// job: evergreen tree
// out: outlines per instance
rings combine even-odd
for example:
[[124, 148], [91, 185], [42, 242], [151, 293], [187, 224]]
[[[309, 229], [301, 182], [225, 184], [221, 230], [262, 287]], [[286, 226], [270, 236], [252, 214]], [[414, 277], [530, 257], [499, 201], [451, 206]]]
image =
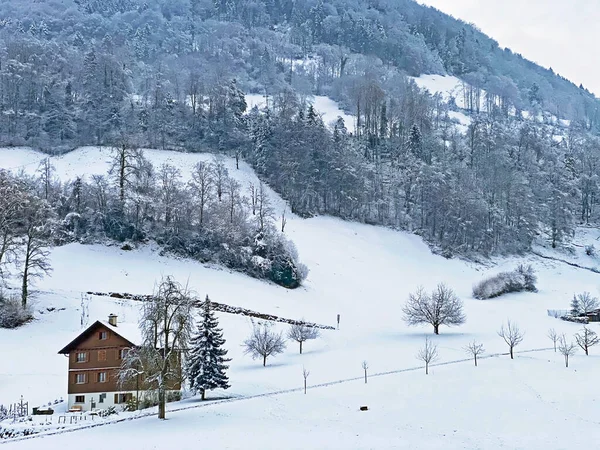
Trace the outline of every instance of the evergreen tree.
[[576, 295], [574, 295], [570, 305], [571, 309], [571, 314], [575, 316], [578, 316], [580, 313], [580, 305], [579, 300]]
[[200, 391], [202, 400], [205, 400], [206, 391], [218, 388], [225, 389], [230, 387], [226, 371], [229, 367], [226, 363], [232, 359], [226, 358], [227, 352], [222, 346], [226, 343], [222, 332], [211, 308], [211, 301], [207, 295], [202, 308], [201, 318], [198, 328], [197, 334], [191, 339], [190, 346], [190, 355], [187, 370], [187, 375], [190, 382], [190, 388], [195, 392]]

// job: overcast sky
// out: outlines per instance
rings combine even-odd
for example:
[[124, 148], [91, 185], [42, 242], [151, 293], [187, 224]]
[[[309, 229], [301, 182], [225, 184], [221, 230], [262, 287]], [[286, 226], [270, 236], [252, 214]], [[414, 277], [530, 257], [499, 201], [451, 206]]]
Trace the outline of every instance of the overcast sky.
[[473, 24], [499, 42], [500, 46], [506, 47], [543, 66], [549, 67], [577, 84], [581, 83], [600, 97], [600, 0], [417, 0], [421, 3], [435, 7], [444, 12]]

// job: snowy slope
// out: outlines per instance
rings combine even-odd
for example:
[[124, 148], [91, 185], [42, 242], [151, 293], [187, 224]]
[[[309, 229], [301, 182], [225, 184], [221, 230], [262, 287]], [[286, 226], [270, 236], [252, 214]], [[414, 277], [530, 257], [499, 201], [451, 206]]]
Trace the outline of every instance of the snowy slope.
[[[296, 345], [290, 344], [284, 354], [269, 361], [267, 369], [244, 355], [240, 344], [252, 328], [249, 318], [219, 314], [232, 360], [230, 375], [232, 386], [227, 395], [242, 396], [299, 387], [303, 365], [311, 371], [309, 385], [361, 376], [361, 362], [367, 359], [372, 372], [394, 371], [418, 366], [414, 356], [431, 330], [428, 326], [409, 328], [401, 321], [401, 309], [409, 293], [422, 283], [429, 290], [439, 282], [447, 282], [464, 300], [468, 323], [457, 329], [442, 327], [440, 336], [434, 338], [439, 347], [441, 362], [465, 358], [463, 347], [474, 338], [484, 343], [489, 354], [507, 350], [496, 332], [507, 317], [519, 323], [527, 334], [521, 350], [548, 347], [547, 329], [552, 327], [571, 336], [581, 327], [546, 316], [546, 309], [566, 309], [573, 292], [597, 292], [598, 274], [553, 261], [534, 257], [500, 259], [488, 267], [433, 255], [420, 238], [411, 234], [323, 217], [305, 220], [290, 215], [286, 233], [297, 245], [301, 260], [311, 269], [304, 287], [292, 291], [236, 273], [191, 261], [163, 256], [151, 246], [127, 252], [115, 247], [69, 245], [52, 250], [53, 275], [37, 283], [37, 321], [16, 330], [0, 330], [0, 345], [10, 365], [0, 365], [0, 403], [16, 402], [22, 393], [34, 404], [66, 396], [66, 358], [55, 353], [81, 328], [79, 309], [82, 291], [150, 293], [156, 280], [168, 274], [188, 283], [201, 296], [208, 294], [216, 301], [283, 316], [334, 325], [337, 314], [341, 314], [341, 330], [324, 332], [319, 340], [306, 343], [304, 355], [298, 355]], [[354, 444], [343, 448], [364, 448], [392, 438], [394, 432], [413, 440], [424, 436], [417, 422], [429, 410], [436, 411], [431, 417], [443, 420], [436, 408], [414, 405], [427, 396], [427, 381], [417, 375], [378, 378], [376, 391], [366, 397], [353, 397], [354, 390], [363, 386], [354, 385], [311, 392], [309, 405], [296, 396], [259, 400], [235, 406], [183, 413], [170, 430], [194, 435], [191, 429], [201, 418], [211, 424], [211, 439], [227, 435], [229, 448], [236, 448], [236, 436], [256, 425], [264, 433], [275, 420], [286, 425], [292, 443], [308, 430], [316, 430], [307, 447], [317, 448], [321, 439]], [[486, 301], [473, 300], [470, 287], [484, 276], [512, 269], [520, 262], [532, 263], [539, 273], [539, 294], [517, 294]], [[546, 361], [555, 357], [549, 354], [529, 368], [512, 369], [510, 363], [496, 369], [504, 378], [527, 377], [516, 393], [545, 388], [541, 399], [527, 397], [533, 416], [552, 402], [550, 383], [559, 386], [565, 381], [563, 372], [546, 372]], [[467, 402], [473, 411], [479, 398], [493, 405], [506, 399], [507, 386], [496, 393], [486, 379], [466, 400], [462, 394], [469, 385], [472, 372], [449, 369], [445, 405]], [[61, 179], [106, 171], [107, 150], [87, 147], [52, 160]], [[138, 317], [138, 304], [95, 297], [90, 302], [90, 322], [115, 312], [123, 323], [135, 324]], [[0, 167], [34, 171], [42, 155], [23, 149], [4, 149], [0, 151]], [[156, 165], [168, 160], [187, 174], [195, 161], [211, 159], [212, 155], [149, 151], [145, 153]], [[468, 446], [486, 432], [492, 443], [513, 442], [501, 437], [491, 415], [477, 417], [481, 431], [470, 430], [462, 443]], [[547, 427], [535, 420], [536, 432], [553, 431], [552, 424], [563, 418], [573, 427], [580, 423], [571, 414], [576, 397], [556, 406]], [[233, 159], [223, 159], [231, 174], [245, 185], [258, 179], [245, 163], [236, 171]], [[74, 439], [92, 440], [102, 430], [48, 439], [54, 449], [70, 446]], [[126, 425], [113, 425], [118, 440], [147, 424], [142, 420]], [[355, 409], [362, 400], [380, 405], [374, 415], [356, 416]], [[451, 414], [454, 419], [441, 426], [450, 437], [452, 427], [468, 428], [468, 418]], [[273, 201], [281, 211], [286, 203], [271, 190]], [[392, 417], [378, 428], [373, 425], [379, 416]], [[523, 408], [524, 402], [514, 398], [507, 407]], [[444, 436], [433, 435], [430, 448], [435, 448]], [[598, 394], [587, 391], [587, 401], [600, 401]], [[353, 430], [364, 430], [364, 440], [353, 438]], [[599, 376], [598, 367], [589, 367], [589, 375]], [[528, 375], [543, 372], [547, 380]], [[306, 417], [309, 410], [317, 410], [315, 418]], [[573, 365], [584, 364], [580, 355]], [[272, 446], [283, 436], [278, 432]], [[143, 448], [150, 448], [151, 435]], [[514, 423], [509, 421], [501, 426], [508, 428]]]
[[[197, 449], [199, 442], [206, 448], [233, 449], [389, 449], [525, 449], [529, 450], [586, 448], [590, 446], [589, 438], [597, 434], [598, 422], [594, 404], [587, 390], [567, 387], [584, 385], [598, 375], [597, 359], [582, 360], [576, 369], [564, 369], [560, 356], [551, 351], [520, 356], [514, 361], [504, 358], [483, 359], [478, 368], [466, 363], [434, 368], [433, 374], [426, 376], [421, 370], [379, 377], [371, 377], [366, 385], [361, 380], [310, 390], [305, 395], [300, 391], [274, 396], [227, 402], [169, 414], [169, 420], [160, 423], [153, 417], [72, 433], [14, 443], [11, 448], [24, 450], [41, 448], [62, 449], [84, 444], [87, 450], [105, 449], [106, 441], [118, 442], [118, 448], [166, 449], [174, 445], [180, 450]], [[369, 406], [369, 411], [358, 411], [361, 405]]]
[[422, 89], [426, 89], [432, 94], [440, 93], [445, 101], [447, 101], [452, 97], [456, 98], [456, 103], [459, 108], [463, 109], [465, 108], [464, 99], [464, 83], [458, 78], [453, 76], [449, 76], [428, 74], [424, 74], [419, 77], [409, 77]]
[[[325, 125], [332, 127], [339, 117], [343, 118], [347, 129], [352, 132], [354, 131], [355, 123], [355, 117], [344, 112], [335, 101], [325, 96], [313, 96], [307, 98], [307, 103], [313, 105], [314, 109], [320, 114]], [[267, 103], [271, 104], [272, 99], [259, 94], [247, 94], [245, 98], [249, 110], [256, 106], [259, 109], [266, 107]]]

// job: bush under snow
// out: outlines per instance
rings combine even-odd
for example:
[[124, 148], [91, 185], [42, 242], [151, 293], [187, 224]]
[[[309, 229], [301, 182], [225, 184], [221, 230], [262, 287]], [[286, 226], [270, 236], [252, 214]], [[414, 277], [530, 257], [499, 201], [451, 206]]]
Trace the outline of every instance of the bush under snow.
[[20, 299], [14, 296], [7, 296], [0, 290], [0, 328], [10, 328], [8, 329], [16, 328], [32, 320], [33, 316], [30, 309], [22, 307]]
[[480, 282], [473, 287], [473, 296], [477, 299], [488, 299], [497, 297], [507, 293], [528, 291], [529, 292], [538, 292], [535, 284], [537, 280], [534, 269], [530, 266], [519, 265], [518, 268], [510, 272], [503, 272]]

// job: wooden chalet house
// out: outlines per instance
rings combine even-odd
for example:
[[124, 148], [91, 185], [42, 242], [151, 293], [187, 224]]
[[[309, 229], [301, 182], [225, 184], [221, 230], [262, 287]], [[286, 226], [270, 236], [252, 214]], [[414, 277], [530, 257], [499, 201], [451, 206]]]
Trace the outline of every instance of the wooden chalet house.
[[[122, 361], [128, 350], [141, 344], [141, 338], [137, 326], [118, 326], [117, 316], [111, 314], [107, 321], [96, 321], [58, 353], [69, 357], [68, 380], [68, 408], [72, 411], [87, 411], [125, 404], [132, 399], [136, 399], [144, 393], [143, 375], [139, 375], [137, 380], [132, 380], [124, 386], [119, 383], [118, 374]], [[170, 387], [170, 391], [180, 391], [182, 383], [176, 382]]]

